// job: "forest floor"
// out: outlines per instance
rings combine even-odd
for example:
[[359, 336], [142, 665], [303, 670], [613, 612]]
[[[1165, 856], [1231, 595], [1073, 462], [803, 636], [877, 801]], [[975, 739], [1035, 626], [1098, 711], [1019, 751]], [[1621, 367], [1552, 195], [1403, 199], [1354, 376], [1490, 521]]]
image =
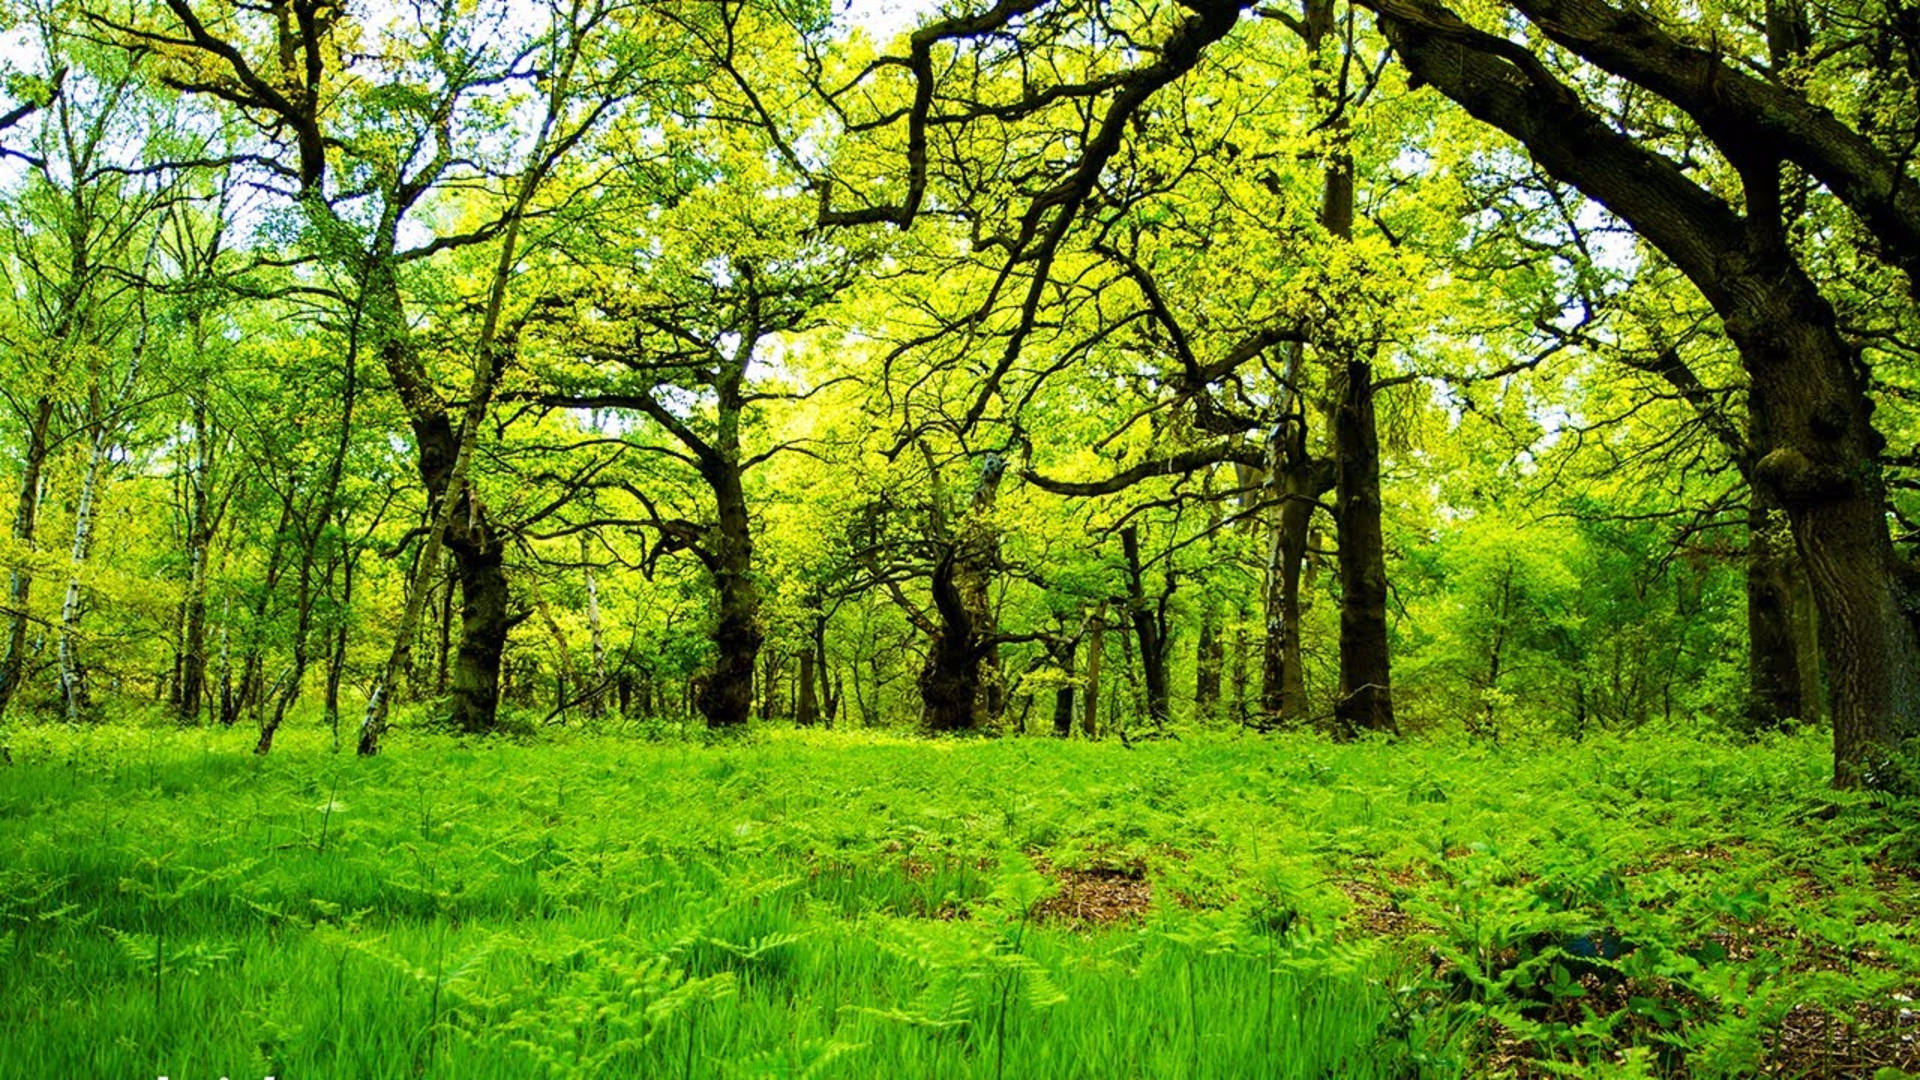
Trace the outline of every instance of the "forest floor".
[[402, 732], [377, 760], [332, 755], [321, 732], [288, 731], [270, 758], [253, 757], [248, 732], [126, 727], [16, 730], [14, 766], [0, 772], [0, 1077], [202, 1078], [849, 1077], [1394, 1077], [1476, 1075], [1899, 1076], [1920, 1068], [1920, 811], [1910, 802], [1826, 791], [1827, 747], [1814, 733], [1745, 744], [1648, 733], [1502, 748], [1420, 740], [1336, 746], [1311, 738], [1195, 734], [1139, 746], [1032, 738], [946, 742], [857, 734], [767, 732], [726, 746], [566, 734], [532, 743], [477, 743]]

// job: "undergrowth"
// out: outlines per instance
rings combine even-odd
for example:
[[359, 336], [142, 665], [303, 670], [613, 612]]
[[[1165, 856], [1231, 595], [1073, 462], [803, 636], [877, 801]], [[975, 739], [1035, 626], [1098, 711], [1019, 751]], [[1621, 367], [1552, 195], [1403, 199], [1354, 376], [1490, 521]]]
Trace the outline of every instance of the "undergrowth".
[[773, 733], [717, 746], [584, 735], [479, 743], [416, 734], [370, 762], [330, 753], [324, 732], [290, 730], [270, 758], [253, 757], [241, 732], [21, 728], [0, 790], [0, 1075], [135, 1077], [923, 1076], [928, 1077], [1412, 1077], [1470, 1075], [1893, 1075], [1916, 1064], [1920, 813], [1899, 799], [1830, 793], [1817, 736], [1739, 744], [1648, 734], [1508, 749], [1441, 742], [1334, 746], [1309, 737], [1203, 737], [1133, 746], [1028, 739], [934, 742], [863, 735]]

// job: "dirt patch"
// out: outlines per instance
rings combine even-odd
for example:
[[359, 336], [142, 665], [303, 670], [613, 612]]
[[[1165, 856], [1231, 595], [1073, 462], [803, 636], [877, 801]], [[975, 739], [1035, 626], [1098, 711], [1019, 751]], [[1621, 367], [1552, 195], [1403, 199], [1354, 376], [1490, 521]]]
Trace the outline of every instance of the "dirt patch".
[[1152, 906], [1152, 890], [1145, 878], [1144, 866], [1137, 863], [1114, 867], [1066, 868], [1054, 866], [1044, 860], [1035, 859], [1035, 868], [1055, 880], [1061, 886], [1055, 895], [1035, 905], [1032, 914], [1036, 920], [1060, 923], [1082, 928], [1106, 926], [1139, 921]]
[[1399, 890], [1361, 879], [1341, 879], [1335, 882], [1353, 905], [1349, 918], [1352, 925], [1368, 937], [1403, 939], [1432, 928], [1403, 911], [1398, 901]]
[[1775, 1075], [1867, 1077], [1883, 1067], [1920, 1072], [1920, 1013], [1911, 1004], [1883, 1007], [1861, 1003], [1842, 1016], [1815, 1005], [1800, 1005], [1790, 1011], [1769, 1040], [1767, 1073]]

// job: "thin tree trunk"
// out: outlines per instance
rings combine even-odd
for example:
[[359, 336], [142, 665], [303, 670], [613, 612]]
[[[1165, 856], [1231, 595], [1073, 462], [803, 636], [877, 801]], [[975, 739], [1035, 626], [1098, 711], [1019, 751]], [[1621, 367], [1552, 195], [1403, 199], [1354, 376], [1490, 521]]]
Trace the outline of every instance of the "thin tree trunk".
[[1222, 673], [1225, 651], [1220, 625], [1221, 603], [1216, 593], [1209, 589], [1203, 592], [1195, 652], [1195, 720], [1207, 724], [1218, 718], [1222, 687]]
[[1749, 663], [1748, 724], [1754, 731], [1770, 730], [1791, 719], [1806, 718], [1802, 692], [1800, 645], [1789, 578], [1797, 560], [1784, 514], [1756, 489], [1749, 498], [1746, 585]]
[[587, 616], [590, 638], [592, 673], [594, 689], [587, 703], [590, 715], [597, 717], [603, 714], [609, 673], [595, 569], [589, 560], [589, 548], [585, 533], [581, 533], [580, 545], [587, 602]]
[[85, 671], [78, 657], [77, 638], [82, 602], [82, 571], [90, 549], [95, 501], [109, 440], [103, 417], [95, 420], [99, 426], [90, 449], [76, 510], [68, 580], [63, 604], [57, 645], [60, 681], [68, 724], [77, 724], [91, 717], [92, 709]]
[[1142, 564], [1137, 529], [1130, 525], [1121, 530], [1120, 536], [1126, 565], [1129, 596], [1129, 615], [1139, 647], [1145, 695], [1145, 710], [1148, 717], [1157, 727], [1168, 720], [1170, 695], [1166, 667], [1167, 643], [1163, 618], [1165, 598], [1161, 598], [1158, 619], [1145, 594]]
[[340, 691], [346, 664], [349, 628], [351, 616], [357, 553], [350, 549], [343, 554], [343, 582], [341, 596], [334, 615], [335, 621], [327, 668], [325, 690], [325, 716], [332, 740], [332, 749], [337, 753], [340, 748]]
[[16, 695], [24, 672], [27, 631], [30, 620], [31, 559], [41, 497], [41, 477], [48, 450], [50, 424], [53, 411], [53, 398], [44, 394], [33, 403], [18, 501], [11, 531], [21, 561], [10, 569], [8, 594], [10, 610], [4, 657], [0, 655], [0, 721]]
[[1106, 604], [1104, 600], [1091, 615], [1082, 725], [1083, 735], [1089, 739], [1097, 738], [1099, 734], [1101, 683], [1104, 643]]
[[[208, 556], [214, 526], [211, 504], [211, 475], [213, 467], [213, 443], [207, 407], [207, 382], [204, 375], [192, 400], [193, 456], [188, 483], [188, 523], [186, 540], [188, 569], [178, 700], [178, 715], [184, 722], [193, 722], [201, 711], [206, 675], [206, 601], [208, 585]], [[202, 323], [197, 316], [193, 319], [196, 348], [204, 345]]]
[[449, 690], [452, 652], [452, 630], [455, 594], [458, 584], [457, 569], [452, 559], [448, 559], [446, 572], [442, 575], [440, 583], [441, 588], [435, 668], [434, 691], [435, 695], [445, 695]]
[[1054, 658], [1061, 670], [1061, 681], [1055, 691], [1052, 724], [1053, 734], [1060, 738], [1068, 738], [1072, 733], [1074, 721], [1074, 665], [1076, 649], [1075, 639], [1068, 638], [1055, 648]]
[[800, 651], [798, 675], [799, 684], [795, 718], [797, 727], [811, 727], [818, 723], [820, 715], [819, 703], [816, 691], [816, 658], [810, 642]]

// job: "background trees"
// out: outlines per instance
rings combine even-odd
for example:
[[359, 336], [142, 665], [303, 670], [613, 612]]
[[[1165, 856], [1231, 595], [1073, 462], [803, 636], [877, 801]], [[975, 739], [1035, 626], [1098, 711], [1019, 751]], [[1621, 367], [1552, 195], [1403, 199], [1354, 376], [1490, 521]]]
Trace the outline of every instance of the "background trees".
[[262, 753], [289, 716], [362, 707], [371, 752], [394, 704], [467, 730], [624, 717], [1100, 732], [1199, 723], [1318, 727], [1340, 737], [1458, 724], [1489, 738], [1694, 715], [1754, 729], [1832, 714], [1841, 782], [1880, 778], [1916, 707], [1910, 581], [1914, 316], [1909, 38], [1891, 16], [1728, 6], [1682, 21], [1595, 3], [1518, 0], [1505, 11], [1534, 37], [1493, 36], [1496, 14], [1421, 3], [1103, 5], [1011, 0], [952, 9], [885, 43], [817, 3], [430, 5], [402, 25], [348, 5], [297, 0], [234, 11], [165, 4], [20, 9], [6, 121], [5, 385], [12, 507], [0, 709], [85, 720], [152, 698], [186, 723], [257, 721]]

